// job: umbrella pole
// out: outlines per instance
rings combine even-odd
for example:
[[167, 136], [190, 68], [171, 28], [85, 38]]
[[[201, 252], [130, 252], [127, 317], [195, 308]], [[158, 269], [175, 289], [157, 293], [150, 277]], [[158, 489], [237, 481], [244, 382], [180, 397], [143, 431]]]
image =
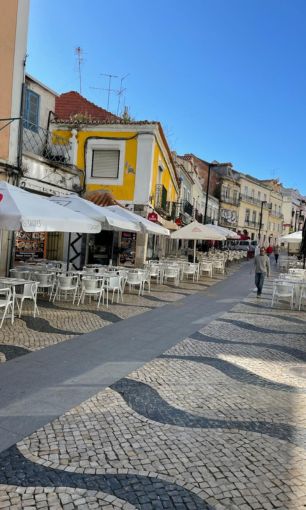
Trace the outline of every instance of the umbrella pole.
[[71, 233], [69, 233], [68, 240], [67, 254], [67, 258], [66, 271], [69, 271], [69, 267], [70, 251], [71, 235]]
[[194, 254], [193, 261], [195, 264], [196, 258], [196, 240], [194, 240]]

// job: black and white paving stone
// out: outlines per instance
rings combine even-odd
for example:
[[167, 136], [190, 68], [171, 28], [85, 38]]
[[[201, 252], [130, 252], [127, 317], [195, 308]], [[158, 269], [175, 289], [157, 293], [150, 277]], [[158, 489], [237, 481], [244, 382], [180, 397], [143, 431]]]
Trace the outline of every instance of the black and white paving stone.
[[306, 313], [270, 306], [271, 283], [267, 281], [261, 301], [251, 294], [244, 300], [235, 304], [229, 312], [207, 324], [159, 356], [39, 429], [0, 454], [0, 508], [15, 509], [33, 508], [70, 510], [92, 508], [153, 510], [157, 509], [266, 510], [306, 510], [306, 384], [303, 375], [306, 365]]

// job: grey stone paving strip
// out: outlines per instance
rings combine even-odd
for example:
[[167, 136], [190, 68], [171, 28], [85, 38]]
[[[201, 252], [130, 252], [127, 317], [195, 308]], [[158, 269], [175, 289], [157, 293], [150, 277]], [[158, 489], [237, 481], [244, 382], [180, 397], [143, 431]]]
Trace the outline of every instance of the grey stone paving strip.
[[[292, 332], [280, 330], [280, 329], [275, 330], [258, 326], [245, 322], [233, 319], [219, 318], [218, 321], [226, 323], [231, 324], [240, 328], [241, 328], [260, 333], [269, 333], [286, 335], [292, 335]], [[305, 332], [296, 332], [293, 334], [297, 335], [301, 335], [305, 336], [306, 334]]]
[[233, 430], [241, 430], [265, 435], [291, 443], [299, 447], [306, 449], [306, 430], [302, 428], [282, 423], [272, 423], [261, 421], [224, 420], [218, 419], [213, 419], [194, 415], [186, 411], [176, 408], [165, 401], [155, 389], [144, 383], [127, 378], [123, 378], [110, 387], [119, 393], [127, 404], [133, 411], [146, 418], [155, 422], [178, 427]]
[[284, 345], [272, 344], [264, 342], [251, 342], [235, 341], [217, 338], [206, 335], [199, 332], [195, 332], [188, 337], [198, 341], [204, 342], [208, 342], [217, 344], [232, 345], [240, 345], [244, 347], [254, 346], [255, 347], [265, 348], [278, 351], [289, 355], [301, 361], [306, 361], [306, 352], [299, 349], [293, 347], [289, 347]]
[[233, 302], [245, 297], [250, 290], [244, 281], [249, 269], [248, 263], [243, 263], [238, 271], [225, 279], [221, 280], [207, 291], [201, 291], [189, 295], [178, 302], [172, 303], [126, 319], [94, 331], [70, 338], [68, 342], [61, 342], [1, 364], [0, 377], [0, 451], [15, 443], [73, 407], [84, 401], [122, 377], [151, 360], [231, 308]]
[[208, 504], [192, 492], [177, 484], [166, 481], [161, 478], [132, 474], [85, 474], [75, 473], [43, 466], [30, 461], [23, 456], [15, 445], [0, 454], [0, 484], [14, 485], [22, 487], [68, 487], [91, 490], [99, 490], [133, 504], [138, 510], [159, 509], [175, 509], [214, 510], [212, 506]]
[[158, 358], [172, 360], [189, 361], [208, 365], [220, 371], [225, 375], [241, 383], [253, 385], [271, 390], [280, 391], [285, 391], [291, 393], [297, 393], [306, 394], [306, 388], [298, 388], [286, 384], [273, 382], [246, 369], [238, 366], [228, 361], [223, 360], [219, 358], [206, 357], [202, 356], [192, 356], [188, 355], [184, 356], [176, 355], [169, 355], [163, 354]]
[[30, 350], [23, 347], [16, 346], [12, 345], [0, 344], [0, 352], [4, 354], [6, 358], [7, 361], [15, 358], [16, 357], [22, 356], [31, 352]]

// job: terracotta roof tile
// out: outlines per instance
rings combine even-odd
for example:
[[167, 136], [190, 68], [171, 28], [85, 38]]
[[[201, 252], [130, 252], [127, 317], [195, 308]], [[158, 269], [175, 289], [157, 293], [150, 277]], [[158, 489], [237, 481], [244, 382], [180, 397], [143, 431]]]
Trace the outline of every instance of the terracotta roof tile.
[[96, 121], [116, 121], [120, 118], [89, 101], [77, 92], [72, 91], [62, 94], [56, 98], [55, 107], [55, 112], [56, 118], [67, 121], [71, 119], [74, 115], [81, 114], [89, 118], [87, 120]]

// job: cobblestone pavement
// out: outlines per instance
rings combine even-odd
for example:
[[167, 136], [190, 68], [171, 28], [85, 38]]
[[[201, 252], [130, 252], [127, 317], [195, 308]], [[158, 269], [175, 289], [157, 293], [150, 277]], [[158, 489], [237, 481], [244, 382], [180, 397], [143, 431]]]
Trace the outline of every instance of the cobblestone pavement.
[[271, 309], [271, 281], [265, 285], [263, 297], [259, 299], [252, 293], [228, 312], [142, 367], [53, 421], [0, 454], [0, 509], [127, 509], [153, 510], [157, 509], [306, 510], [306, 313], [276, 307]]
[[[108, 308], [101, 305], [98, 311], [94, 300], [89, 304], [88, 297], [84, 304], [77, 306], [68, 301], [49, 302], [48, 297], [41, 297], [38, 302], [39, 315], [34, 318], [32, 312], [33, 307], [30, 301], [25, 301], [21, 320], [16, 318], [13, 326], [7, 319], [0, 331], [0, 363], [33, 351], [61, 342], [68, 340], [74, 336], [90, 332], [111, 324], [179, 300], [189, 295], [206, 289], [223, 279], [225, 277], [216, 274], [212, 279], [203, 277], [196, 283], [189, 281], [182, 281], [178, 288], [173, 285], [160, 285], [152, 284], [150, 293], [146, 291], [143, 296], [138, 296], [138, 292], [124, 293], [124, 302], [119, 304], [110, 304]], [[239, 264], [233, 264], [228, 270], [229, 275], [238, 269]]]

